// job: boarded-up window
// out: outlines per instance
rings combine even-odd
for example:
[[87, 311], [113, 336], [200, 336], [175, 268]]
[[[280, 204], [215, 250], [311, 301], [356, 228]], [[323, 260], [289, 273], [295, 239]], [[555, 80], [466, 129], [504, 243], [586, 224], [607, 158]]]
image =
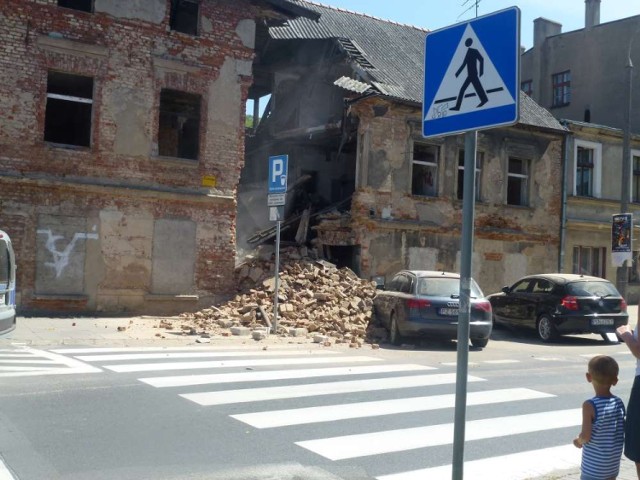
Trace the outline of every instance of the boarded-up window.
[[58, 6], [87, 12], [93, 12], [93, 0], [58, 0]]
[[160, 112], [158, 138], [159, 155], [194, 160], [198, 160], [199, 146], [200, 109], [201, 96], [168, 89], [162, 89], [160, 96]]
[[172, 0], [171, 4], [170, 21], [170, 29], [176, 31], [192, 35], [197, 35], [198, 29], [199, 4], [197, 0]]
[[62, 144], [89, 147], [91, 140], [91, 127], [93, 96], [93, 78], [54, 71], [48, 72], [44, 141]]
[[196, 223], [190, 220], [160, 219], [154, 223], [153, 252], [152, 294], [188, 294], [193, 292], [194, 286], [195, 245]]
[[87, 232], [87, 220], [83, 217], [40, 215], [38, 221], [36, 251], [36, 293], [41, 294], [82, 294], [84, 290], [84, 273], [87, 241], [97, 241], [98, 235], [94, 232]]

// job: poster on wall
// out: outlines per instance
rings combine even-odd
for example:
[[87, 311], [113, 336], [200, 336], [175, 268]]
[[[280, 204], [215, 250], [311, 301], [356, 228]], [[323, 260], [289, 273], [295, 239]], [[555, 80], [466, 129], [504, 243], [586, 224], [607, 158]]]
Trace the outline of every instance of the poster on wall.
[[631, 235], [633, 223], [632, 214], [628, 213], [623, 214], [614, 214], [612, 217], [612, 245], [611, 249], [612, 253], [612, 264], [617, 267], [622, 266], [625, 260], [629, 263], [626, 264], [631, 267], [632, 255], [632, 235]]

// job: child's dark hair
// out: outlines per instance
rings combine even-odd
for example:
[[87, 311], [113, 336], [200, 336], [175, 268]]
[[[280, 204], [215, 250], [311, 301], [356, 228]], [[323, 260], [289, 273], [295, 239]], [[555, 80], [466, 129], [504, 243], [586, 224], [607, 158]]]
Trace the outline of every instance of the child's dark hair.
[[619, 371], [618, 363], [612, 357], [604, 355], [596, 355], [589, 361], [588, 370], [594, 382], [605, 385], [611, 385], [616, 381]]

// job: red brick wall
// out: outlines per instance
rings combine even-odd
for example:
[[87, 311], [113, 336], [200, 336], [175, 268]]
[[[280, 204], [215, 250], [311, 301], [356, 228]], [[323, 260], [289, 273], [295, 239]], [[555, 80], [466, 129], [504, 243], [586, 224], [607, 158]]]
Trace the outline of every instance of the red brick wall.
[[[231, 129], [209, 124], [209, 106], [217, 104], [211, 93], [227, 60], [251, 62], [254, 52], [243, 43], [236, 30], [240, 21], [253, 18], [255, 11], [247, 0], [204, 0], [201, 4], [201, 16], [208, 23], [196, 37], [169, 30], [169, 0], [165, 1], [164, 18], [160, 23], [135, 19], [119, 18], [103, 13], [88, 13], [56, 7], [56, 0], [3, 0], [0, 4], [0, 208], [0, 227], [11, 235], [17, 251], [19, 299], [23, 308], [99, 310], [100, 287], [86, 293], [87, 298], [78, 301], [38, 300], [34, 293], [37, 269], [35, 264], [37, 217], [42, 214], [99, 218], [102, 211], [120, 211], [126, 216], [140, 211], [152, 218], [186, 218], [198, 223], [197, 252], [195, 270], [195, 293], [208, 300], [229, 294], [233, 289], [236, 207], [234, 198], [244, 157], [244, 107], [252, 77], [237, 74], [231, 83], [237, 102], [232, 105]], [[55, 70], [94, 77], [91, 147], [87, 148], [63, 148], [43, 142], [48, 70]], [[161, 159], [156, 157], [157, 147], [159, 95], [163, 87], [202, 95], [199, 161]], [[103, 54], [76, 53], [42, 47], [42, 41], [53, 38], [77, 41], [77, 46], [102, 47]], [[124, 132], [118, 116], [129, 106], [129, 98], [140, 103], [133, 116], [136, 129]], [[168, 60], [185, 67], [176, 71], [159, 69], [156, 64], [160, 60]], [[203, 175], [216, 176], [216, 188], [212, 192], [201, 187]], [[131, 155], [117, 141], [136, 145]], [[149, 304], [143, 304], [138, 310], [151, 311]]]

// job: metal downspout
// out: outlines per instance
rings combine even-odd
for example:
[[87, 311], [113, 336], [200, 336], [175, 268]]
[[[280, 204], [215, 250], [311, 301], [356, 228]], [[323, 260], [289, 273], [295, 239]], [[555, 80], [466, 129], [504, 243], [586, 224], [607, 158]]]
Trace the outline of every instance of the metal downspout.
[[559, 122], [568, 130], [563, 139], [562, 177], [561, 184], [561, 215], [559, 247], [558, 264], [558, 272], [560, 273], [564, 272], [565, 260], [565, 255], [567, 211], [567, 183], [569, 163], [573, 146], [573, 137], [571, 132], [568, 128], [566, 121]]

